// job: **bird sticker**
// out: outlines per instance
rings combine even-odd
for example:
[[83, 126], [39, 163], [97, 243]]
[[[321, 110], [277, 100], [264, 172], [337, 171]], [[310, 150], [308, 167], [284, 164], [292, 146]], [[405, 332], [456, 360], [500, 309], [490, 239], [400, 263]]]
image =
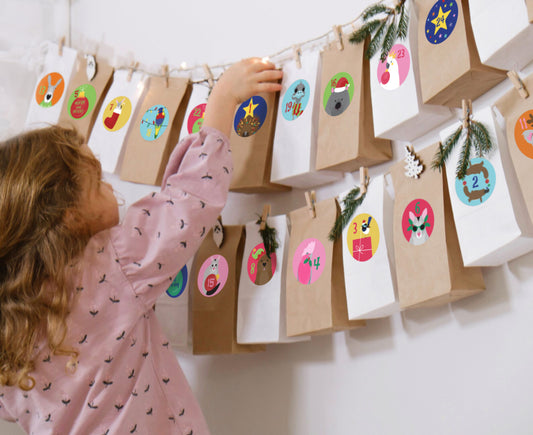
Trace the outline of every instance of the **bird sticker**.
[[168, 126], [170, 117], [168, 109], [162, 105], [154, 105], [147, 110], [141, 119], [140, 128], [141, 137], [148, 141], [153, 141], [159, 138], [164, 132]]
[[377, 76], [381, 87], [387, 90], [394, 90], [399, 88], [405, 81], [410, 69], [410, 57], [408, 49], [403, 44], [397, 44], [392, 47], [384, 61], [378, 63], [377, 70]]
[[223, 288], [227, 280], [229, 271], [227, 260], [221, 255], [212, 255], [204, 261], [199, 271], [197, 280], [198, 288], [201, 294], [207, 297], [212, 297], [217, 295]]
[[354, 259], [360, 262], [365, 262], [371, 259], [376, 253], [379, 244], [380, 236], [379, 227], [374, 217], [365, 212], [355, 217], [347, 228], [347, 243], [348, 249]]

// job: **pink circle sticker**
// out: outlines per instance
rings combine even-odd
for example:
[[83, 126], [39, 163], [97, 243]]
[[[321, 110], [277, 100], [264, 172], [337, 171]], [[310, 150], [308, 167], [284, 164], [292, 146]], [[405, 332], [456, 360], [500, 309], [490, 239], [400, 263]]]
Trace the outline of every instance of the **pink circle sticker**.
[[380, 85], [385, 89], [392, 90], [399, 88], [404, 82], [410, 70], [410, 55], [408, 50], [403, 44], [395, 44], [390, 50], [386, 59], [384, 62], [379, 62], [377, 69], [377, 74]]
[[266, 255], [266, 251], [263, 243], [260, 243], [253, 248], [248, 258], [247, 267], [248, 276], [253, 283], [260, 286], [269, 282], [272, 278], [275, 272], [277, 262], [275, 253], [271, 253], [270, 258]]
[[296, 278], [301, 284], [310, 284], [316, 281], [322, 274], [326, 260], [326, 256], [324, 247], [318, 239], [313, 238], [309, 238], [302, 241], [296, 250], [293, 259], [293, 271]]
[[432, 208], [428, 202], [422, 199], [415, 199], [408, 204], [403, 213], [402, 220], [402, 228], [404, 236], [409, 243], [417, 246], [425, 243], [431, 235], [434, 227], [434, 214]]
[[207, 297], [212, 297], [220, 293], [227, 281], [229, 269], [226, 259], [220, 255], [212, 255], [204, 261], [199, 271], [197, 279], [198, 288], [201, 294]]

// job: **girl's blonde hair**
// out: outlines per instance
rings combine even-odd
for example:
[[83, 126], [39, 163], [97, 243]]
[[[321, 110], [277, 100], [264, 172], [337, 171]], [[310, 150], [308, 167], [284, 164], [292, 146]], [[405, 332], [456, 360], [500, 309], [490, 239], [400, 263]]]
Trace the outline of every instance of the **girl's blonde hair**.
[[57, 355], [70, 355], [72, 360], [77, 358], [78, 352], [64, 343], [67, 332], [66, 318], [69, 312], [71, 291], [66, 281], [90, 237], [88, 227], [77, 210], [86, 180], [101, 180], [101, 169], [99, 163], [86, 146], [82, 147], [84, 140], [75, 130], [52, 126], [19, 135], [0, 144], [0, 385], [17, 385], [24, 390], [31, 390], [36, 383], [30, 373], [35, 367], [34, 360], [37, 343], [46, 338], [50, 350]]

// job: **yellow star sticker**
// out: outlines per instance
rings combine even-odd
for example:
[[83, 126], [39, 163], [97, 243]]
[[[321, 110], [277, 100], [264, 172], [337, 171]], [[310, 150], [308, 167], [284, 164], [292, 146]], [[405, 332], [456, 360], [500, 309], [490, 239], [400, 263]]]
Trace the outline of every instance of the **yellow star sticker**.
[[437, 33], [440, 28], [447, 30], [446, 20], [451, 11], [444, 12], [442, 11], [442, 7], [439, 7], [439, 13], [437, 17], [433, 20], [431, 21], [435, 26], [435, 34]]
[[260, 104], [253, 104], [253, 98], [250, 99], [250, 103], [244, 110], [246, 114], [245, 117], [251, 116], [252, 117], [254, 116], [254, 112], [255, 108]]

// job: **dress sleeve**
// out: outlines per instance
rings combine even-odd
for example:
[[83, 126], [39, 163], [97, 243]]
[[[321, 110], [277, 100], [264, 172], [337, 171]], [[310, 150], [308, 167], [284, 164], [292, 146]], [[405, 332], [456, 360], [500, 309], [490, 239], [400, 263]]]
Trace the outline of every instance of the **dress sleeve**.
[[231, 176], [233, 170], [228, 138], [216, 129], [205, 127], [195, 134], [186, 137], [178, 144], [172, 153], [164, 175], [161, 192], [148, 195], [130, 206], [121, 224], [110, 230], [111, 241], [116, 252], [118, 262], [135, 293], [147, 307], [151, 307], [159, 295], [167, 289], [180, 270], [198, 249], [203, 239], [215, 222], [226, 202]]

